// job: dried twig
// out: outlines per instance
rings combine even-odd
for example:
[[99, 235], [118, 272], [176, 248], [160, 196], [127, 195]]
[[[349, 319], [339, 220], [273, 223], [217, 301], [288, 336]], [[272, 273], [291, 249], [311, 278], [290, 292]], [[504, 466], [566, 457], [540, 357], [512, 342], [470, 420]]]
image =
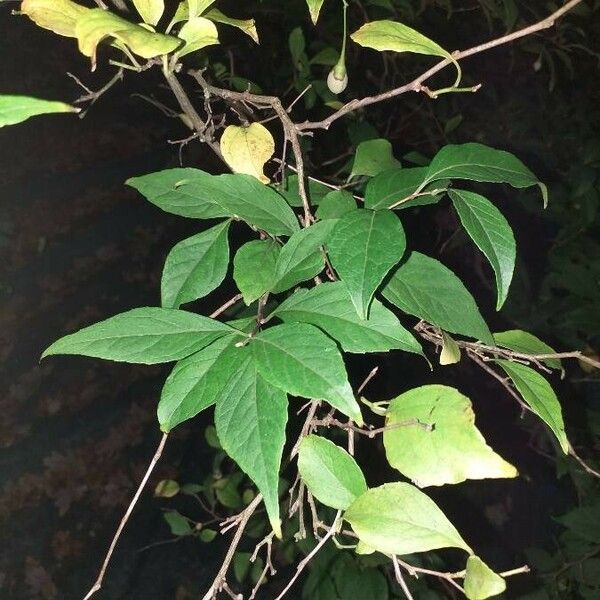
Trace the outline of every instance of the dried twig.
[[583, 0], [571, 0], [563, 6], [541, 21], [501, 37], [465, 50], [454, 52], [451, 59], [444, 59], [412, 81], [404, 85], [377, 95], [352, 100], [325, 119], [318, 121], [306, 121], [296, 126], [299, 131], [322, 129], [326, 130], [341, 117], [374, 104], [392, 99], [408, 92], [426, 92], [424, 82], [453, 62], [491, 49], [543, 30], [552, 27], [559, 18], [579, 4]]
[[95, 593], [101, 589], [105, 573], [117, 543], [146, 484], [161, 456], [169, 434], [165, 432], [162, 436], [154, 455], [141, 482], [136, 491], [133, 498], [120, 522], [110, 545], [106, 556], [102, 565], [95, 583], [85, 596], [83, 600], [87, 600], [92, 597]]
[[203, 597], [203, 600], [211, 600], [216, 597], [217, 593], [223, 589], [226, 582], [226, 575], [241, 539], [246, 526], [248, 522], [262, 500], [262, 494], [258, 494], [237, 518], [236, 524], [237, 528], [231, 543], [228, 549], [223, 562], [218, 572], [209, 589]]
[[325, 536], [324, 536], [304, 559], [298, 563], [295, 573], [291, 579], [279, 595], [274, 600], [281, 600], [289, 590], [300, 575], [304, 569], [329, 539], [335, 535], [338, 522], [342, 512], [338, 510], [333, 522]]

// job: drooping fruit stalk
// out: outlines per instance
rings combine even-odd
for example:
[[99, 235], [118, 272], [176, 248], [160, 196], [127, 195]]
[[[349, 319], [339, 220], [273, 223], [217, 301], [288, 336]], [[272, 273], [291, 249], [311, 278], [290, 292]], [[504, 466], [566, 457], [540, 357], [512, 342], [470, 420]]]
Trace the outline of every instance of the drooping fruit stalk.
[[343, 6], [343, 40], [339, 60], [329, 73], [327, 79], [327, 84], [330, 91], [336, 95], [344, 91], [348, 84], [348, 76], [345, 61], [347, 34], [347, 11], [348, 5], [347, 0], [342, 0]]

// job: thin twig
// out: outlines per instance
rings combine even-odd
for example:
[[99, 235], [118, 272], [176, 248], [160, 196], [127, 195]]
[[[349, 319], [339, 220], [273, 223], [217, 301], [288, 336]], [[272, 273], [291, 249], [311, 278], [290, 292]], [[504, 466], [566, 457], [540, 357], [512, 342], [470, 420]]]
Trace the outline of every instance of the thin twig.
[[325, 119], [318, 121], [306, 121], [295, 126], [300, 131], [323, 129], [327, 130], [336, 121], [343, 116], [379, 102], [386, 101], [408, 92], [416, 92], [425, 91], [423, 84], [435, 74], [456, 61], [469, 57], [543, 30], [552, 27], [556, 20], [579, 4], [583, 0], [571, 0], [562, 7], [541, 21], [501, 37], [465, 50], [454, 52], [451, 59], [447, 58], [441, 61], [412, 81], [404, 85], [380, 94], [352, 100]]
[[85, 596], [83, 600], [87, 600], [92, 597], [95, 593], [101, 589], [104, 576], [109, 563], [117, 543], [121, 535], [146, 484], [161, 456], [169, 433], [164, 433], [162, 436], [157, 448], [142, 480], [135, 493], [133, 498], [120, 522], [110, 545], [106, 556], [102, 565], [95, 583]]
[[408, 600], [414, 600], [414, 599], [403, 577], [398, 558], [393, 554], [392, 559], [396, 580], [402, 589], [403, 592], [407, 599]]
[[215, 96], [225, 101], [233, 101], [252, 105], [258, 108], [271, 108], [278, 116], [284, 132], [284, 137], [290, 142], [296, 163], [296, 167], [298, 175], [298, 191], [303, 203], [304, 213], [303, 225], [307, 228], [314, 220], [311, 210], [306, 188], [304, 162], [299, 139], [300, 133], [296, 125], [292, 120], [278, 97], [254, 94], [249, 92], [237, 92], [212, 86], [204, 78], [200, 71], [190, 71], [190, 73], [199, 83], [207, 97]]
[[229, 308], [234, 305], [243, 298], [241, 293], [237, 294], [218, 308], [212, 313], [208, 316], [213, 319], [219, 316]]
[[573, 447], [569, 443], [569, 453], [582, 467], [587, 473], [597, 478], [600, 478], [600, 472], [594, 469], [587, 464], [576, 452]]
[[335, 535], [338, 521], [341, 515], [341, 511], [338, 510], [331, 526], [326, 534], [317, 544], [309, 554], [297, 565], [296, 572], [283, 590], [274, 600], [281, 600], [289, 590], [300, 575], [304, 569], [329, 539]]
[[[87, 92], [75, 100], [74, 99], [74, 104], [79, 104], [89, 102], [89, 106], [93, 105], [97, 100], [118, 82], [123, 80], [124, 72], [124, 68], [120, 67], [110, 80], [103, 86], [99, 90], [95, 91], [92, 90], [81, 82], [80, 79], [68, 71], [67, 74], [71, 78]], [[82, 118], [86, 115], [87, 109], [79, 116]]]
[[241, 539], [246, 526], [249, 520], [264, 497], [259, 493], [239, 516], [236, 532], [228, 549], [224, 560], [218, 572], [209, 589], [203, 597], [203, 600], [210, 600], [216, 597], [216, 594], [223, 589], [226, 579], [226, 575]]

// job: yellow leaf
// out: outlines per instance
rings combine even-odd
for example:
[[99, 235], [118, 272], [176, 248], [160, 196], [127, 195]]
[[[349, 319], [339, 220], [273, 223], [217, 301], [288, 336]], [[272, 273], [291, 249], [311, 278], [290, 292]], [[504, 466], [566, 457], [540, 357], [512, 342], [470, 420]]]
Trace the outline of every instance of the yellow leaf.
[[263, 170], [265, 163], [274, 155], [275, 145], [271, 134], [262, 124], [254, 123], [246, 127], [228, 126], [224, 132], [220, 144], [223, 157], [233, 172], [252, 175], [264, 183], [269, 183], [269, 179], [264, 175]]
[[179, 32], [178, 37], [182, 39], [186, 42], [184, 46], [178, 53], [178, 57], [181, 57], [192, 52], [199, 50], [207, 46], [219, 43], [218, 34], [216, 27], [213, 22], [203, 17], [193, 17], [182, 26]]
[[154, 26], [156, 26], [163, 14], [165, 8], [164, 4], [164, 0], [133, 0], [134, 5], [144, 21]]
[[459, 347], [453, 338], [442, 330], [442, 350], [440, 356], [440, 365], [444, 366], [454, 364], [459, 362], [461, 358], [461, 352]]
[[60, 35], [70, 37], [76, 37], [75, 32], [76, 21], [83, 15], [90, 10], [69, 0], [23, 0], [21, 7], [21, 12], [26, 15], [39, 26], [52, 31]]
[[79, 48], [82, 53], [92, 58], [92, 71], [95, 67], [95, 60], [97, 47], [100, 42], [107, 38], [112, 38], [126, 45], [133, 53], [146, 59], [165, 54], [174, 50], [181, 44], [181, 40], [174, 37], [152, 32], [141, 26], [132, 23], [108, 11], [100, 9], [90, 9], [86, 15], [78, 19], [75, 28], [75, 35], [78, 39]]

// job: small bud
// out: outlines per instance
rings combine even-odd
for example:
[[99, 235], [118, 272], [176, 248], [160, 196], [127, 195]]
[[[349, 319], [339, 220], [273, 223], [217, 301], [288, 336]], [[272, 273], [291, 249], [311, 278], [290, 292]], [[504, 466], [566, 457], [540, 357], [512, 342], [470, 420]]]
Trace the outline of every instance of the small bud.
[[348, 76], [345, 67], [338, 64], [332, 68], [328, 75], [327, 80], [327, 84], [330, 91], [334, 94], [339, 94], [345, 90], [348, 84]]

